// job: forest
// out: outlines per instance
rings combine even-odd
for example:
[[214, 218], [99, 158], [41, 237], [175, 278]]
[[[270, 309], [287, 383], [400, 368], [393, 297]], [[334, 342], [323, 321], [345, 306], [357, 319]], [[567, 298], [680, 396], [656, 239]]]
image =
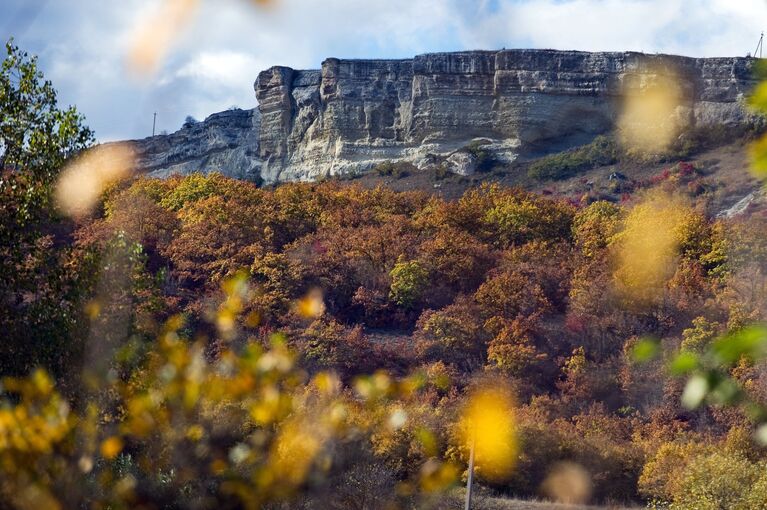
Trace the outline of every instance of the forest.
[[[424, 191], [398, 191], [340, 180], [264, 187], [212, 173], [158, 179], [120, 174], [121, 147], [93, 146], [93, 135], [75, 109], [59, 109], [52, 84], [43, 80], [32, 58], [9, 43], [0, 84], [3, 118], [0, 196], [0, 508], [443, 508], [457, 505], [473, 445], [479, 495], [672, 508], [767, 508], [767, 391], [765, 309], [767, 302], [767, 217], [759, 213], [716, 219], [706, 207], [706, 192], [695, 185], [699, 170], [688, 163], [670, 163], [665, 173], [618, 201], [566, 200], [499, 184], [477, 184], [452, 201]], [[72, 163], [98, 170], [100, 187], [70, 172]], [[75, 204], [62, 202], [61, 188], [91, 197]]]

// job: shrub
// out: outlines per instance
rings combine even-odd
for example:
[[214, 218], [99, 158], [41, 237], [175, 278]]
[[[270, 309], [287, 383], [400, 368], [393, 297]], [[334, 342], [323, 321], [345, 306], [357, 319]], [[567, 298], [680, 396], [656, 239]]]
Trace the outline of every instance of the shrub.
[[739, 139], [752, 138], [761, 132], [762, 128], [758, 125], [733, 127], [721, 124], [702, 126], [687, 129], [674, 141], [662, 156], [664, 160], [684, 159], [702, 151], [729, 143]]
[[390, 161], [385, 161], [374, 166], [373, 170], [380, 176], [388, 176], [392, 175], [393, 171], [393, 163]]
[[681, 490], [685, 467], [701, 453], [706, 451], [702, 445], [692, 442], [668, 442], [662, 444], [654, 455], [645, 463], [638, 481], [638, 490], [643, 496], [656, 501], [670, 502]]
[[417, 261], [406, 261], [401, 256], [400, 259], [395, 265], [389, 274], [392, 280], [389, 297], [395, 303], [405, 308], [411, 308], [419, 301], [428, 282], [429, 274], [427, 270]]
[[409, 175], [418, 169], [412, 163], [404, 161], [395, 162], [389, 161], [385, 161], [378, 164], [372, 169], [380, 176], [392, 176], [398, 179]]
[[476, 168], [478, 172], [487, 172], [493, 169], [498, 163], [492, 152], [485, 147], [485, 146], [491, 143], [485, 140], [474, 140], [465, 147], [465, 150], [475, 158], [476, 162]]
[[449, 172], [445, 163], [438, 164], [433, 167], [433, 180], [443, 180], [448, 176]]
[[531, 165], [528, 171], [530, 177], [543, 180], [548, 179], [555, 180], [568, 178], [580, 172], [607, 165], [617, 163], [619, 156], [619, 148], [614, 140], [605, 136], [598, 136], [590, 144], [560, 153], [547, 156], [536, 161]]
[[199, 121], [189, 114], [185, 119], [184, 124], [183, 122], [182, 128], [189, 128], [199, 123]]
[[[765, 508], [764, 500], [760, 501], [757, 506], [752, 506], [751, 487], [763, 477], [764, 466], [751, 462], [740, 454], [729, 452], [717, 452], [706, 456], [701, 456], [690, 462], [685, 470], [684, 477], [675, 495], [671, 507], [675, 510], [693, 509], [697, 510], [718, 509], [742, 509]], [[760, 487], [765, 486], [762, 481]]]

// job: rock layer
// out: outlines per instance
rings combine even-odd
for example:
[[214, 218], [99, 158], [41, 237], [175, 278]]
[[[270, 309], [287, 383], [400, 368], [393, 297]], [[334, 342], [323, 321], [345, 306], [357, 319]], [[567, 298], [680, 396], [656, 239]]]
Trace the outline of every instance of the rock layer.
[[754, 58], [693, 58], [633, 53], [596, 53], [544, 50], [503, 50], [428, 54], [405, 60], [325, 60], [320, 70], [298, 70], [277, 66], [260, 73], [255, 84], [258, 111], [216, 114], [199, 125], [163, 138], [156, 137], [141, 142], [142, 166], [158, 175], [176, 172], [221, 170], [225, 174], [252, 179], [258, 174], [266, 182], [309, 180], [322, 176], [361, 172], [384, 160], [408, 160], [422, 167], [437, 154], [467, 169], [466, 157], [449, 157], [465, 151], [468, 144], [477, 139], [485, 140], [497, 159], [512, 160], [521, 153], [541, 153], [587, 142], [595, 136], [615, 129], [625, 98], [659, 88], [674, 95], [676, 107], [668, 121], [683, 127], [746, 124], [754, 120], [742, 101], [755, 84], [752, 73]]
[[250, 180], [259, 180], [261, 163], [259, 155], [259, 140], [260, 114], [257, 109], [247, 110], [234, 109], [214, 114], [200, 122], [186, 124], [181, 130], [167, 135], [163, 134], [132, 142], [135, 150], [138, 170], [155, 177], [166, 177], [173, 174], [187, 174], [195, 172], [209, 173], [216, 170], [233, 177]]

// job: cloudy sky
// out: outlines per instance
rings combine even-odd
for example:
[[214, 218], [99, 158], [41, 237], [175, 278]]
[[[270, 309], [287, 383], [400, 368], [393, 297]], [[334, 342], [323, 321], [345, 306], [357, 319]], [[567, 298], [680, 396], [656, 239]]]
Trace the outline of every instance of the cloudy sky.
[[265, 7], [255, 0], [201, 0], [201, 7], [186, 23], [155, 73], [139, 75], [126, 65], [126, 57], [137, 36], [167, 0], [0, 0], [0, 39], [15, 37], [17, 45], [39, 56], [42, 69], [59, 91], [61, 103], [77, 105], [101, 141], [148, 136], [152, 130], [152, 112], [158, 112], [158, 130], [176, 131], [187, 114], [200, 118], [235, 105], [246, 109], [256, 106], [252, 85], [259, 71], [276, 64], [302, 68], [316, 68], [328, 56], [355, 58], [403, 58], [424, 52], [525, 47], [610, 51], [646, 51], [701, 56], [741, 56], [754, 51], [761, 31], [767, 27], [767, 0], [273, 0]]

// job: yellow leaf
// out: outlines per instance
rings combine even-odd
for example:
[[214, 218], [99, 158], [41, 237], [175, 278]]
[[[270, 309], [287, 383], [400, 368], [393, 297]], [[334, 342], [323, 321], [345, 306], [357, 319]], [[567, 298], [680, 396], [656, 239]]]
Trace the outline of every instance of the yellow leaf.
[[124, 446], [122, 439], [116, 436], [112, 436], [112, 437], [105, 439], [101, 444], [100, 450], [103, 457], [109, 460], [115, 458], [122, 450]]
[[472, 392], [462, 417], [463, 444], [469, 451], [473, 446], [476, 465], [484, 477], [493, 480], [503, 480], [509, 476], [516, 462], [518, 454], [518, 441], [516, 436], [515, 415], [509, 391], [501, 385], [489, 385]]

